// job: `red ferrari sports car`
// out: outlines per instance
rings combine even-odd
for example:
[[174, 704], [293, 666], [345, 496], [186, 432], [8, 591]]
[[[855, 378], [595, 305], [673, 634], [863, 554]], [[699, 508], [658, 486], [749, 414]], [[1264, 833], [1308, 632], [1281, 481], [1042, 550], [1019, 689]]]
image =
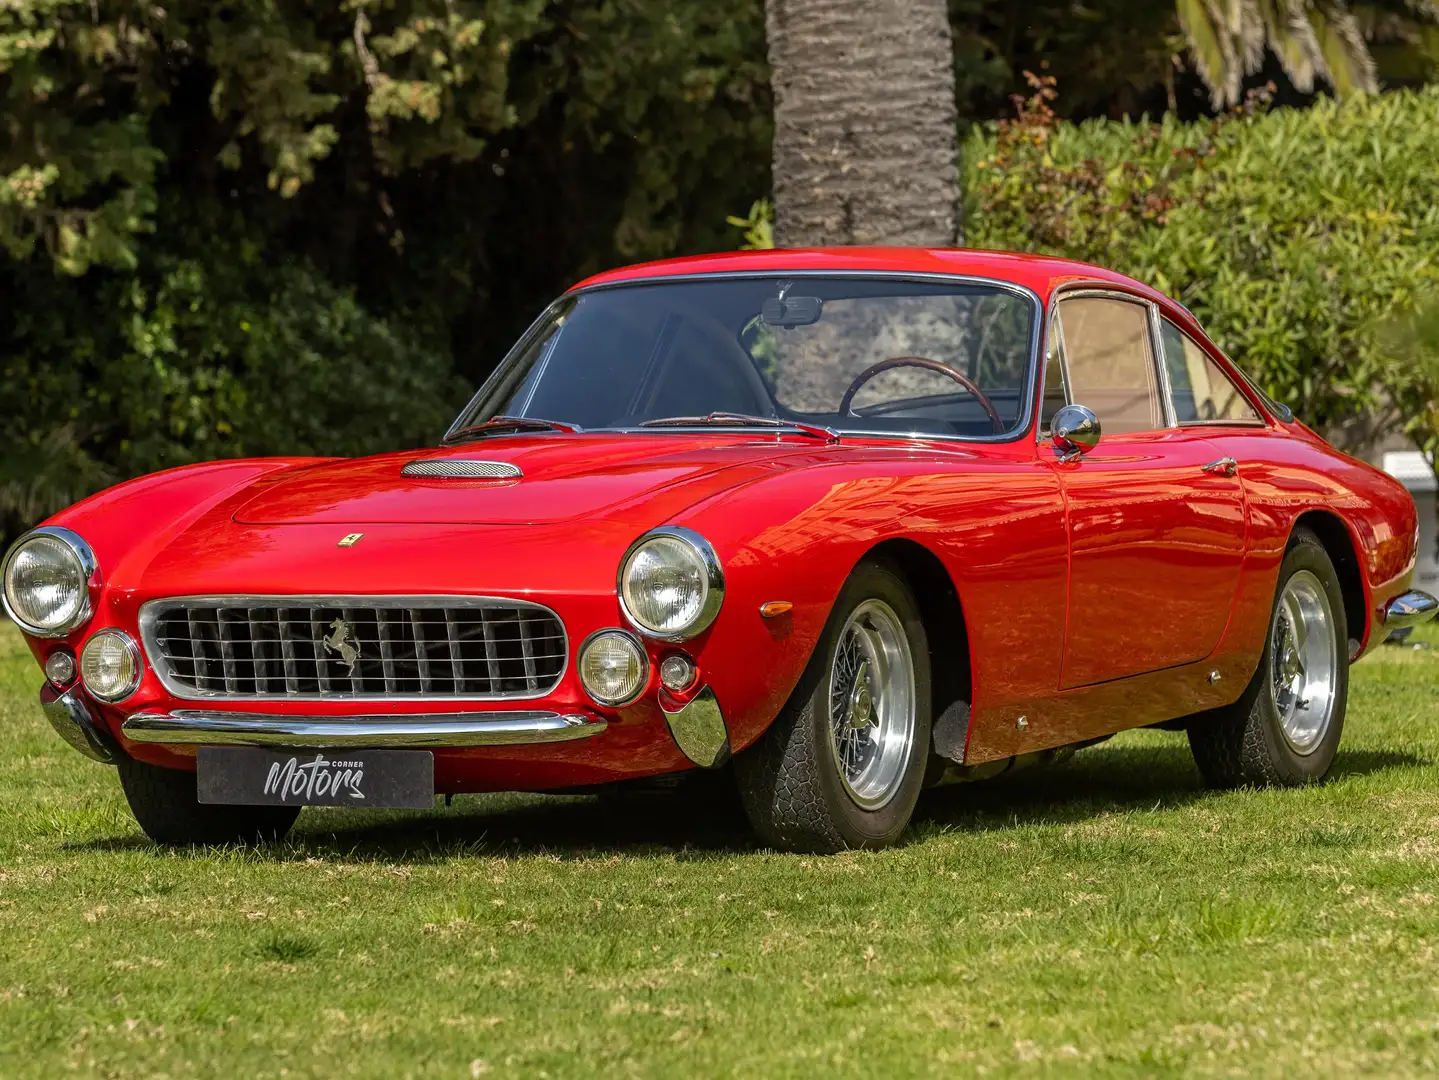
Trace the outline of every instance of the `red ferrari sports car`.
[[1183, 727], [1205, 780], [1216, 786], [1311, 783], [1329, 771], [1344, 725], [1349, 665], [1393, 631], [1434, 616], [1435, 598], [1409, 589], [1417, 546], [1415, 504], [1397, 481], [1335, 450], [1245, 379], [1182, 306], [1124, 275], [1059, 259], [956, 250], [844, 249], [714, 255], [618, 269], [566, 292], [528, 330], [434, 448], [355, 459], [222, 460], [121, 483], [59, 514], [12, 546], [3, 565], [4, 603], [45, 671], [40, 703], [61, 735], [84, 754], [114, 765], [140, 826], [161, 843], [248, 841], [283, 834], [303, 805], [432, 806], [437, 793], [584, 788], [728, 768], [758, 835], [774, 847], [820, 851], [886, 845], [902, 835], [923, 787], [1057, 757], [1136, 725]]

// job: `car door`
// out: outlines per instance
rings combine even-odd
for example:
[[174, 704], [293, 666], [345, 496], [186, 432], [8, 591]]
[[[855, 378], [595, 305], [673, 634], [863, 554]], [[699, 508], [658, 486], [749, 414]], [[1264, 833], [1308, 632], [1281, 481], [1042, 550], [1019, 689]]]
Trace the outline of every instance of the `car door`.
[[1059, 355], [1067, 400], [1090, 408], [1100, 420], [1101, 438], [1090, 452], [1055, 464], [1067, 504], [1070, 568], [1061, 689], [1081, 687], [1197, 661], [1215, 651], [1233, 607], [1245, 545], [1246, 522], [1243, 490], [1236, 471], [1200, 427], [1177, 424], [1169, 386], [1169, 366], [1161, 360], [1161, 319], [1150, 301], [1119, 292], [1085, 290], [1066, 294], [1058, 304]]

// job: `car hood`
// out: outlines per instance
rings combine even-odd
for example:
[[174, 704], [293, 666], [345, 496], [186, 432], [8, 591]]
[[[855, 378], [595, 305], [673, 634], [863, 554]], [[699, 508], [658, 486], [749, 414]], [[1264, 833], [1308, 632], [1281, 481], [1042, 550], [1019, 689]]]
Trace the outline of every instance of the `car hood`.
[[[239, 525], [364, 524], [455, 524], [538, 525], [589, 519], [667, 493], [685, 505], [775, 467], [785, 457], [815, 453], [814, 444], [766, 438], [658, 433], [651, 435], [552, 434], [497, 437], [458, 446], [323, 463], [262, 478], [232, 514]], [[519, 469], [519, 477], [498, 480], [404, 476], [403, 468], [415, 461], [448, 463], [499, 462]]]

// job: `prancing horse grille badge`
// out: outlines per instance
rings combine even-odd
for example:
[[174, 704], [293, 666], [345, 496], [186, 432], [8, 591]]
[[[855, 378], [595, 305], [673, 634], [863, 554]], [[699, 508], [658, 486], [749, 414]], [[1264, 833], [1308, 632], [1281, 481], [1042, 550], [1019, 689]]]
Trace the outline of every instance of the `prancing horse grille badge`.
[[359, 642], [349, 624], [342, 618], [336, 618], [330, 625], [332, 634], [322, 639], [325, 650], [339, 654], [341, 662], [346, 665], [348, 675], [353, 676], [355, 667], [360, 657]]

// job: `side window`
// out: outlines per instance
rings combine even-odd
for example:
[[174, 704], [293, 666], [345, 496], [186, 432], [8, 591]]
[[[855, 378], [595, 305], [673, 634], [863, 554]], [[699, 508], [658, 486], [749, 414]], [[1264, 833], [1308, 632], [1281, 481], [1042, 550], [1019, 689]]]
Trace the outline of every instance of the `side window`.
[[1067, 404], [1062, 363], [1061, 333], [1057, 311], [1050, 321], [1045, 361], [1045, 379], [1041, 405], [1040, 436], [1046, 438], [1050, 435], [1054, 415]]
[[1072, 402], [1088, 407], [1098, 416], [1105, 435], [1154, 430], [1166, 427], [1152, 354], [1147, 307], [1141, 303], [1097, 297], [1080, 297], [1062, 301], [1059, 308]]
[[1221, 368], [1217, 366], [1203, 349], [1179, 328], [1166, 319], [1161, 323], [1161, 335], [1164, 360], [1170, 383], [1176, 419], [1180, 424], [1215, 422], [1258, 423], [1262, 419]]

